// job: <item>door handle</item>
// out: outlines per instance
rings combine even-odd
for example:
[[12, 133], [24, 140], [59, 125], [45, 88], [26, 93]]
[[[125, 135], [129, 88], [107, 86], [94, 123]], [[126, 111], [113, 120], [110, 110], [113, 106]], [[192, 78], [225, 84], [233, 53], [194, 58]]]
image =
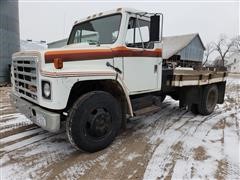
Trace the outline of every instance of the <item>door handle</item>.
[[158, 65], [154, 65], [154, 73], [157, 73], [158, 69]]
[[118, 73], [122, 74], [122, 71], [118, 68], [115, 67], [108, 62], [107, 61], [106, 66], [113, 68], [111, 69], [113, 69]]

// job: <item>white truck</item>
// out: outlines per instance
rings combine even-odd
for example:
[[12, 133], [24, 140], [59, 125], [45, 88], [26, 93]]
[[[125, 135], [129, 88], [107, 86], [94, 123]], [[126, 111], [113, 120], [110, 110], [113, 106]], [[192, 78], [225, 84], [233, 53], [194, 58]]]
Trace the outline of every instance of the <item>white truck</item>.
[[68, 40], [67, 46], [59, 49], [49, 49], [41, 51], [26, 51], [13, 54], [11, 71], [12, 93], [11, 97], [14, 104], [20, 112], [26, 115], [30, 120], [44, 129], [53, 132], [57, 132], [62, 124], [66, 122], [66, 131], [70, 142], [79, 149], [89, 152], [94, 152], [105, 148], [113, 141], [120, 129], [125, 127], [128, 119], [149, 112], [158, 107], [167, 95], [179, 101], [180, 107], [186, 107], [194, 113], [205, 115], [212, 113], [217, 103], [223, 103], [225, 91], [226, 73], [215, 71], [197, 71], [192, 69], [174, 68], [162, 64], [162, 37], [163, 15], [159, 13], [148, 13], [131, 9], [119, 8], [112, 11], [98, 13], [76, 22], [73, 27]]

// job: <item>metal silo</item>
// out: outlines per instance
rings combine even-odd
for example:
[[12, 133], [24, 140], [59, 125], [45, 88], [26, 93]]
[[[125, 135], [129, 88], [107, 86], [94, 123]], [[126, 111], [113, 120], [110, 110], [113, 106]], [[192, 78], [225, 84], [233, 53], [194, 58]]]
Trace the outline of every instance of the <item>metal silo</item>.
[[11, 63], [11, 57], [13, 53], [19, 51], [20, 46], [19, 29], [19, 17], [18, 4], [18, 0], [0, 0], [0, 83], [9, 81], [9, 77], [10, 73], [9, 71], [9, 67]]

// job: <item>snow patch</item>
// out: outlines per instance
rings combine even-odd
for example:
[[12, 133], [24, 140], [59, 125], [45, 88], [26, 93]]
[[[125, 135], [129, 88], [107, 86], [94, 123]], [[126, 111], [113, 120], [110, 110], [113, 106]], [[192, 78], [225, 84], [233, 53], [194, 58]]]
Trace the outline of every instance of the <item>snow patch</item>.
[[137, 152], [133, 152], [129, 154], [125, 159], [129, 161], [131, 161], [136, 158], [139, 157], [141, 157], [141, 155], [136, 153]]

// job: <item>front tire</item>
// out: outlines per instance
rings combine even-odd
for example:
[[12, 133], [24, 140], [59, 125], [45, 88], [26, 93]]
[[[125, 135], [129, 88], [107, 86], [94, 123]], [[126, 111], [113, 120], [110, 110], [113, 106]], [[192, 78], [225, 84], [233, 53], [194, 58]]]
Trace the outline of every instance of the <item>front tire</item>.
[[122, 117], [121, 108], [119, 102], [110, 94], [106, 92], [102, 91], [92, 91], [80, 97], [74, 104], [71, 110], [67, 119], [67, 133], [69, 141], [76, 147], [84, 151], [91, 152], [95, 152], [103, 149], [110, 145], [115, 138], [121, 126], [121, 121]]

